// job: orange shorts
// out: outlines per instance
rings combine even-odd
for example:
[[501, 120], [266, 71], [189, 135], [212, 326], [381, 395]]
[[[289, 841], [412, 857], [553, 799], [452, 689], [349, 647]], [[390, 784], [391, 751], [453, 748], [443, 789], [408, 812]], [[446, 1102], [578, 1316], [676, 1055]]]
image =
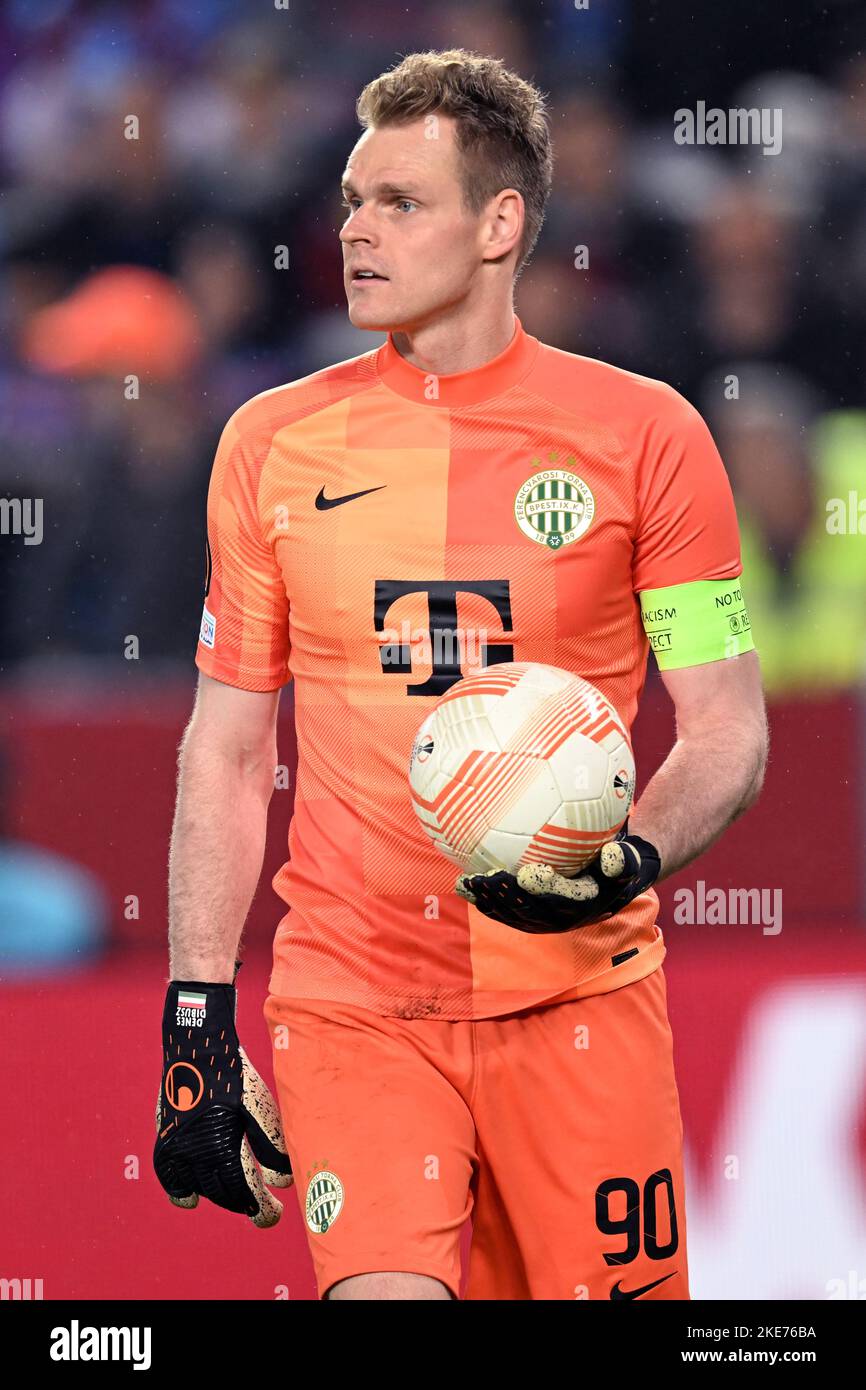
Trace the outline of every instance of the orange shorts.
[[681, 1123], [662, 968], [616, 991], [481, 1021], [387, 1018], [355, 1005], [269, 995], [266, 1004], [279, 1102], [321, 1298], [336, 1281], [366, 1272], [401, 1271], [430, 1275], [461, 1297], [460, 1234], [471, 1213], [472, 1241], [465, 1295], [468, 1300], [688, 1299]]

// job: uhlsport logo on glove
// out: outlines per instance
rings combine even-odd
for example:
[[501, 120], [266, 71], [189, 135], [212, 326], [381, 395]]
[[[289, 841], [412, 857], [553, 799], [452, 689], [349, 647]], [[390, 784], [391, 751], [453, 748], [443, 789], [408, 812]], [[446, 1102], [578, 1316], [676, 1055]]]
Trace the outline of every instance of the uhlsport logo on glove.
[[200, 1071], [189, 1062], [181, 1061], [171, 1065], [166, 1073], [164, 1085], [165, 1098], [172, 1109], [182, 1112], [188, 1112], [196, 1107], [204, 1094], [204, 1081]]

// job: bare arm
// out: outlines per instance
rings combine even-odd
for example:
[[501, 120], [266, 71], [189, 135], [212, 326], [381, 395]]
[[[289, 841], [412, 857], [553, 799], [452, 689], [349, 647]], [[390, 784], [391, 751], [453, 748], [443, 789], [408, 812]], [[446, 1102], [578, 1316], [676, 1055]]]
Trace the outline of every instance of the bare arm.
[[170, 975], [173, 980], [231, 983], [240, 936], [262, 868], [268, 805], [273, 791], [276, 760], [276, 721], [280, 691], [262, 693], [239, 690], [200, 673], [196, 703], [180, 748], [178, 790], [169, 861], [169, 921]]
[[677, 737], [670, 754], [649, 782], [629, 819], [629, 830], [657, 846], [662, 863], [661, 879], [675, 873], [702, 853], [756, 800], [763, 782], [768, 753], [769, 738], [757, 652], [752, 651], [737, 657], [662, 673], [662, 679], [675, 705]]

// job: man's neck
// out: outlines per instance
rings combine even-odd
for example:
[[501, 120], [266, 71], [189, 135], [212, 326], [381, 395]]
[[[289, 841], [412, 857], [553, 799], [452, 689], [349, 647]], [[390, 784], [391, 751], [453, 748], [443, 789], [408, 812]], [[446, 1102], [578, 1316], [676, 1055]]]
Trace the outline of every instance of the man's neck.
[[486, 315], [471, 316], [464, 309], [459, 315], [445, 316], [415, 330], [398, 330], [393, 333], [394, 345], [402, 357], [413, 366], [430, 375], [441, 376], [470, 371], [482, 366], [504, 352], [514, 337], [516, 322], [512, 302], [507, 302]]

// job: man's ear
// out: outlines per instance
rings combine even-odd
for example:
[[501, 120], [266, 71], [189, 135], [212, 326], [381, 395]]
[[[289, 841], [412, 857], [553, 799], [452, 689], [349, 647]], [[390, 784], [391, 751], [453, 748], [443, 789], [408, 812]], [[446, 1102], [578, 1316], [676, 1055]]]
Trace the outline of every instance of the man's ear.
[[484, 254], [484, 260], [499, 260], [520, 244], [525, 223], [525, 204], [522, 196], [516, 189], [508, 188], [496, 195], [496, 204], [492, 213], [495, 234], [490, 240]]

